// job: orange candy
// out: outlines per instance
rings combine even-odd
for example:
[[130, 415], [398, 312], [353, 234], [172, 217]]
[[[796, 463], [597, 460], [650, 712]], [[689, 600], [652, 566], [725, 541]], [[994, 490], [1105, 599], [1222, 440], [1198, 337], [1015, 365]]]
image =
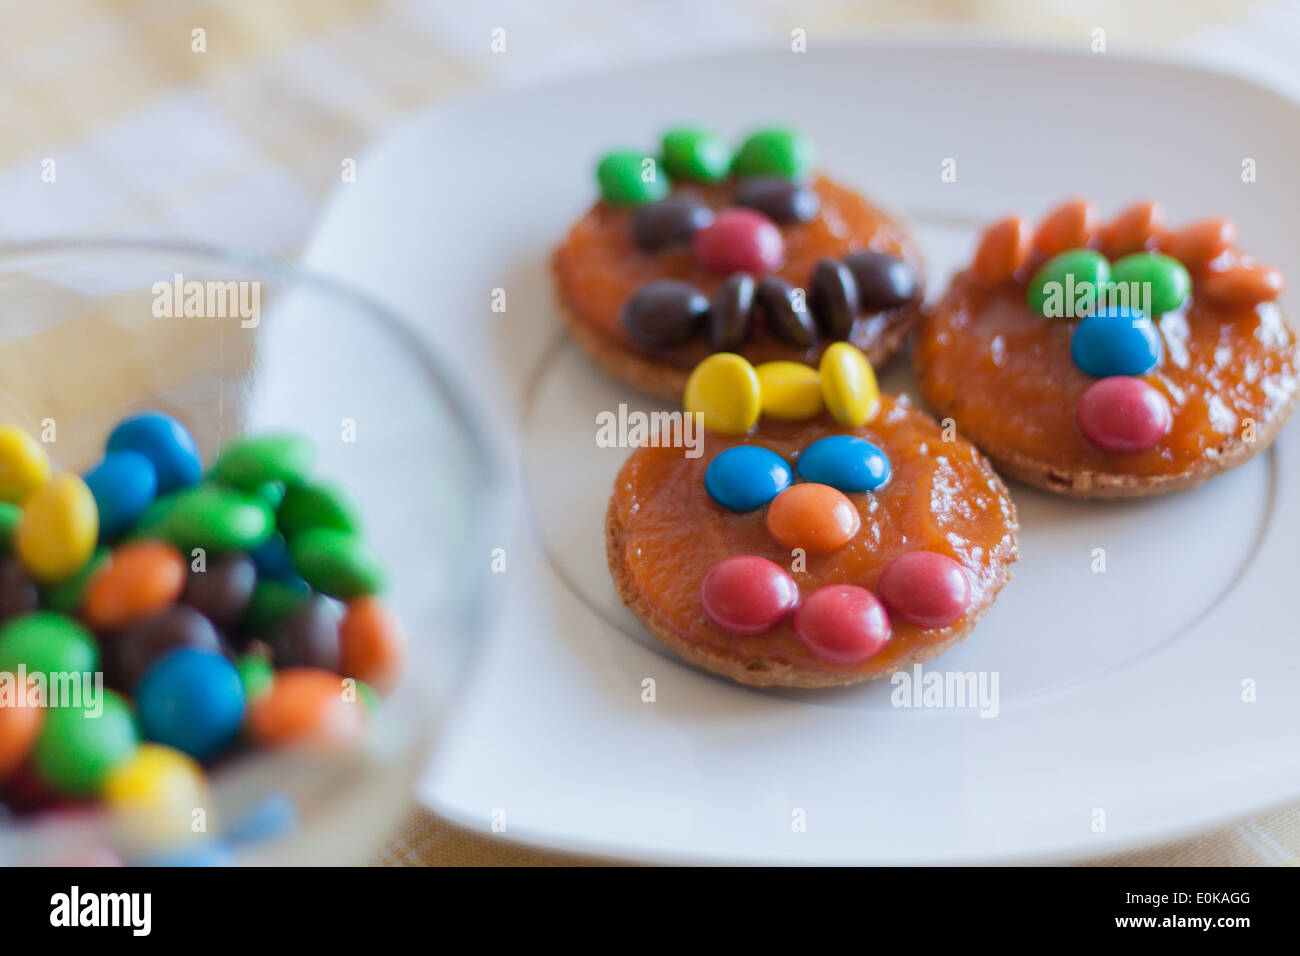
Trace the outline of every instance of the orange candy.
[[1226, 269], [1206, 272], [1199, 288], [1205, 297], [1221, 305], [1234, 306], [1254, 306], [1277, 298], [1284, 286], [1284, 280], [1280, 271], [1272, 267], [1250, 261], [1243, 261]]
[[1116, 259], [1132, 253], [1142, 251], [1157, 234], [1163, 220], [1163, 209], [1157, 201], [1141, 201], [1133, 204], [1119, 213], [1103, 230], [1103, 250], [1110, 259]]
[[249, 704], [246, 727], [253, 741], [270, 745], [308, 742], [339, 743], [358, 736], [364, 726], [365, 706], [361, 701], [346, 698], [344, 679], [337, 674], [320, 669], [303, 667], [277, 670], [270, 688]]
[[1088, 201], [1080, 199], [1067, 202], [1053, 210], [1039, 225], [1033, 241], [1034, 252], [1044, 258], [1049, 258], [1059, 253], [1086, 246], [1098, 230], [1098, 214], [1095, 207]]
[[28, 706], [19, 706], [7, 700], [0, 707], [0, 782], [22, 764], [34, 743], [40, 728], [43, 711], [40, 707]]
[[126, 544], [115, 550], [108, 565], [93, 578], [87, 588], [82, 610], [87, 621], [95, 629], [114, 630], [168, 607], [178, 599], [184, 587], [187, 569], [184, 558], [175, 548], [163, 542], [148, 540]]
[[399, 678], [405, 654], [406, 636], [401, 620], [382, 601], [372, 596], [364, 596], [350, 601], [340, 626], [341, 670], [343, 674], [366, 682], [381, 694], [390, 691]]
[[997, 285], [1011, 278], [1027, 262], [1031, 248], [1032, 233], [1028, 221], [1014, 216], [999, 221], [988, 227], [982, 236], [973, 260], [972, 269], [979, 280], [988, 285]]
[[1193, 223], [1172, 234], [1168, 240], [1166, 252], [1192, 270], [1201, 269], [1234, 246], [1237, 236], [1236, 227], [1231, 221], [1223, 219], [1209, 219]]
[[860, 528], [861, 519], [852, 502], [839, 490], [823, 484], [805, 482], [793, 485], [778, 495], [769, 505], [766, 519], [769, 531], [776, 540], [788, 548], [801, 548], [810, 553], [826, 553], [837, 549], [848, 543]]

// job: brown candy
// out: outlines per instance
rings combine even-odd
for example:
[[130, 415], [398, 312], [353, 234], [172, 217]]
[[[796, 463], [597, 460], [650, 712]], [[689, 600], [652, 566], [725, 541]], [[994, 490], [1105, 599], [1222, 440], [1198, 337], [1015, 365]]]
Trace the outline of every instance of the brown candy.
[[140, 679], [157, 659], [176, 648], [189, 647], [222, 653], [225, 649], [218, 631], [204, 615], [186, 604], [177, 604], [161, 612], [138, 621], [116, 633], [107, 635], [101, 641], [105, 679], [110, 686], [132, 693]]
[[13, 617], [36, 610], [39, 603], [39, 594], [36, 585], [28, 575], [17, 557], [11, 555], [0, 558], [0, 623]]
[[849, 267], [830, 258], [822, 258], [815, 266], [810, 283], [809, 302], [818, 328], [826, 337], [841, 340], [848, 339], [857, 315], [859, 303], [858, 285]]
[[319, 594], [314, 594], [301, 603], [277, 628], [270, 641], [276, 668], [308, 667], [337, 672], [340, 665], [340, 611], [331, 599]]
[[200, 611], [215, 625], [222, 628], [230, 628], [241, 620], [252, 597], [257, 580], [256, 570], [253, 561], [243, 553], [212, 557], [208, 560], [204, 571], [189, 571], [181, 601]]
[[816, 328], [807, 306], [803, 292], [778, 276], [768, 276], [761, 280], [757, 288], [755, 306], [767, 327], [775, 336], [799, 348], [811, 348], [817, 340]]
[[746, 273], [737, 273], [727, 278], [714, 295], [708, 312], [707, 327], [710, 346], [713, 351], [731, 351], [742, 345], [748, 337], [751, 326], [755, 289], [754, 279]]

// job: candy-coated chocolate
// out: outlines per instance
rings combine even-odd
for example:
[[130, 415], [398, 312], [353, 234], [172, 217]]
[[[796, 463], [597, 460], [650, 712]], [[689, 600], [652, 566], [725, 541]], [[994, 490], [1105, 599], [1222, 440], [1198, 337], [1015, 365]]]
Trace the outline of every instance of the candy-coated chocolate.
[[920, 290], [919, 278], [914, 268], [902, 259], [882, 252], [866, 250], [852, 253], [845, 257], [844, 263], [851, 273], [857, 285], [861, 310], [872, 312], [898, 307], [916, 298]]
[[54, 476], [28, 498], [15, 538], [15, 548], [27, 571], [40, 582], [50, 584], [70, 577], [83, 567], [94, 551], [98, 536], [98, 516], [93, 495], [79, 476], [66, 471]]
[[250, 704], [247, 725], [251, 738], [260, 744], [275, 745], [302, 742], [308, 740], [337, 743], [356, 737], [365, 727], [365, 707], [358, 701], [349, 701], [344, 694], [344, 679], [337, 674], [313, 668], [288, 668], [276, 672], [271, 688]]
[[178, 420], [159, 412], [146, 412], [123, 420], [110, 434], [105, 452], [132, 451], [139, 452], [149, 459], [155, 468], [158, 494], [166, 494], [196, 484], [202, 476], [202, 465], [198, 447], [189, 431]]
[[195, 809], [208, 806], [209, 796], [203, 771], [195, 760], [175, 748], [155, 743], [143, 743], [132, 756], [109, 773], [104, 781], [103, 796], [133, 847], [173, 846], [197, 839], [193, 826]]
[[759, 381], [762, 411], [764, 415], [787, 420], [804, 420], [818, 415], [824, 407], [818, 370], [802, 363], [787, 361], [773, 361], [759, 364], [755, 370]]
[[181, 600], [201, 613], [218, 627], [229, 628], [238, 624], [246, 612], [257, 582], [258, 574], [253, 561], [247, 555], [235, 553], [208, 557], [202, 570], [189, 569]]
[[1150, 304], [1149, 310], [1144, 310], [1148, 315], [1155, 316], [1177, 309], [1184, 302], [1191, 290], [1191, 281], [1187, 269], [1176, 259], [1159, 253], [1139, 252], [1124, 257], [1114, 263], [1111, 269], [1111, 280], [1118, 285], [1130, 285], [1137, 282], [1142, 294], [1134, 304], [1140, 304], [1149, 286]]
[[98, 630], [117, 630], [168, 607], [178, 599], [185, 585], [187, 569], [184, 558], [174, 547], [161, 541], [144, 540], [124, 544], [114, 551], [107, 566], [89, 581], [82, 604], [82, 612], [89, 625]]
[[802, 349], [809, 349], [816, 343], [817, 337], [816, 325], [810, 312], [804, 291], [778, 276], [767, 276], [758, 283], [755, 299], [755, 313], [772, 333], [781, 340]]
[[246, 701], [251, 702], [269, 689], [274, 678], [274, 669], [269, 659], [261, 653], [250, 652], [242, 655], [234, 662], [243, 686]]
[[748, 338], [752, 323], [754, 301], [756, 286], [754, 279], [746, 273], [737, 273], [727, 278], [716, 292], [710, 304], [707, 319], [707, 326], [710, 348], [714, 351], [729, 351], [740, 347]]
[[339, 632], [341, 652], [340, 670], [343, 674], [373, 686], [380, 694], [386, 694], [398, 683], [405, 657], [407, 637], [401, 620], [394, 611], [378, 598], [368, 596], [355, 599], [347, 604]]
[[111, 772], [129, 760], [137, 748], [137, 732], [128, 703], [111, 690], [105, 690], [97, 697], [94, 708], [69, 706], [46, 708], [32, 756], [39, 779], [56, 793], [70, 797], [87, 797], [98, 792]]
[[1020, 217], [1012, 216], [997, 222], [988, 227], [982, 235], [972, 262], [972, 270], [979, 281], [986, 286], [997, 285], [1012, 278], [1028, 262], [1032, 247], [1032, 229], [1028, 221]]
[[705, 473], [705, 486], [708, 493], [720, 506], [736, 512], [745, 512], [764, 506], [789, 486], [793, 478], [791, 467], [777, 454], [759, 446], [743, 445], [726, 449], [713, 459]]
[[206, 483], [177, 494], [162, 520], [161, 535], [187, 553], [196, 548], [202, 548], [211, 553], [254, 550], [264, 543], [274, 530], [274, 517], [264, 498]]
[[238, 815], [222, 835], [225, 841], [238, 847], [263, 843], [284, 836], [296, 829], [299, 821], [298, 805], [288, 793], [274, 792], [262, 797]]
[[22, 510], [20, 506], [9, 502], [0, 501], [0, 553], [7, 553], [12, 549], [15, 536], [22, 517]]
[[[293, 564], [286, 539], [282, 533], [276, 531], [271, 534], [263, 544], [248, 553], [259, 577], [285, 580], [297, 576]], [[283, 521], [279, 524], [283, 528]]]
[[669, 347], [683, 343], [692, 337], [701, 327], [709, 307], [708, 297], [692, 284], [676, 280], [658, 280], [644, 286], [631, 297], [625, 306], [622, 315], [623, 326], [631, 340], [641, 346], [652, 349]]
[[693, 127], [679, 127], [667, 131], [662, 138], [663, 164], [670, 176], [680, 179], [704, 182], [719, 182], [729, 175], [732, 158], [732, 152], [724, 139], [709, 131]]
[[852, 502], [840, 491], [828, 485], [807, 482], [792, 485], [772, 500], [768, 507], [766, 519], [767, 526], [774, 539], [787, 548], [794, 549], [799, 548], [811, 554], [829, 553], [847, 544], [860, 529], [861, 519]]
[[638, 151], [622, 150], [609, 153], [600, 160], [596, 172], [602, 200], [613, 205], [638, 205], [663, 199], [668, 195], [670, 188], [668, 177], [654, 158]]
[[238, 439], [226, 445], [222, 450], [212, 470], [211, 478], [216, 482], [252, 494], [258, 493], [267, 485], [273, 483], [291, 485], [305, 480], [314, 462], [316, 453], [314, 445], [308, 438], [294, 434], [283, 433], [260, 435]]
[[73, 616], [79, 611], [89, 583], [99, 571], [106, 567], [111, 555], [111, 549], [105, 545], [100, 545], [83, 567], [71, 577], [41, 589], [41, 600], [44, 608]]
[[713, 354], [697, 365], [688, 378], [683, 401], [685, 412], [693, 414], [702, 414], [705, 428], [729, 434], [747, 433], [756, 423], [760, 413], [760, 387], [754, 367], [740, 355], [722, 352]]
[[1236, 264], [1220, 270], [1212, 270], [1205, 273], [1199, 285], [1200, 290], [1208, 300], [1229, 307], [1255, 306], [1263, 302], [1275, 300], [1280, 294], [1284, 286], [1284, 279], [1280, 270], [1258, 263], [1249, 262]]
[[633, 236], [640, 248], [651, 253], [675, 246], [689, 244], [696, 233], [713, 222], [714, 214], [710, 207], [699, 201], [687, 196], [670, 196], [662, 200], [642, 206], [638, 209], [633, 221]]
[[25, 431], [13, 425], [2, 425], [0, 429], [0, 501], [21, 505], [42, 485], [49, 479], [51, 470], [49, 461], [40, 442]]
[[1101, 378], [1119, 375], [1142, 375], [1158, 365], [1163, 357], [1162, 338], [1154, 323], [1143, 314], [1128, 308], [1115, 307], [1092, 313], [1081, 320], [1075, 329], [1070, 344], [1071, 357], [1078, 368], [1088, 374]]
[[859, 309], [859, 295], [856, 280], [847, 266], [832, 259], [822, 258], [813, 269], [809, 290], [809, 303], [818, 329], [825, 337], [836, 339], [848, 339]]
[[146, 672], [137, 684], [136, 703], [141, 729], [146, 738], [174, 747], [199, 760], [205, 760], [217, 755], [234, 740], [244, 718], [245, 706], [242, 684], [234, 665], [219, 653], [191, 647], [182, 647], [157, 660]]
[[40, 595], [35, 583], [27, 573], [18, 559], [10, 554], [0, 558], [0, 624], [20, 615], [35, 611], [39, 605]]
[[1095, 206], [1087, 200], [1077, 199], [1062, 204], [1047, 215], [1039, 225], [1034, 235], [1033, 244], [1034, 252], [1045, 259], [1066, 251], [1086, 246], [1098, 231], [1099, 217]]
[[114, 538], [138, 520], [153, 500], [157, 491], [157, 475], [151, 461], [141, 453], [133, 451], [120, 451], [106, 454], [99, 464], [83, 477], [95, 500], [99, 516], [99, 527], [101, 538]]
[[1169, 402], [1162, 392], [1140, 379], [1123, 375], [1104, 378], [1090, 386], [1077, 405], [1077, 421], [1082, 432], [1092, 444], [1106, 451], [1123, 452], [1136, 452], [1152, 447], [1169, 432], [1172, 424], [1172, 414]]
[[1043, 263], [1031, 278], [1027, 288], [1027, 301], [1032, 310], [1049, 318], [1076, 318], [1089, 313], [1097, 307], [1099, 293], [1111, 274], [1110, 265], [1101, 253], [1088, 249], [1076, 249], [1060, 253]]
[[329, 528], [314, 528], [300, 534], [290, 543], [291, 553], [297, 571], [310, 586], [332, 597], [345, 601], [362, 595], [376, 593], [384, 588], [385, 574], [382, 562], [370, 547], [356, 536]]
[[891, 468], [887, 457], [882, 450], [870, 442], [857, 436], [835, 435], [814, 442], [801, 452], [796, 462], [798, 474], [805, 481], [827, 485], [847, 493], [872, 491], [885, 485], [891, 477]]
[[754, 635], [763, 633], [778, 625], [799, 601], [798, 585], [787, 572], [771, 560], [757, 556], [737, 556], [718, 562], [706, 575], [701, 586], [701, 601], [706, 614], [713, 623], [724, 630], [739, 635]]
[[837, 342], [827, 348], [819, 363], [820, 382], [825, 406], [838, 423], [851, 427], [858, 427], [873, 419], [878, 413], [880, 402], [878, 385], [873, 368], [863, 353], [849, 343]]
[[793, 627], [798, 640], [818, 657], [838, 663], [850, 664], [865, 660], [875, 655], [886, 645], [891, 633], [891, 624], [885, 608], [871, 591], [854, 585], [828, 585], [817, 589], [803, 599], [793, 616]]
[[1237, 238], [1237, 229], [1231, 221], [1224, 219], [1206, 219], [1184, 226], [1172, 235], [1164, 251], [1190, 269], [1203, 269], [1234, 246]]
[[100, 658], [99, 649], [92, 635], [74, 619], [51, 611], [39, 610], [13, 618], [0, 627], [0, 673], [16, 674], [21, 664], [29, 674], [84, 674], [98, 671]]
[[756, 176], [740, 180], [736, 188], [735, 205], [754, 209], [778, 223], [810, 221], [816, 217], [821, 207], [820, 197], [812, 188], [782, 176]]
[[1157, 201], [1140, 201], [1121, 211], [1102, 231], [1102, 249], [1112, 259], [1143, 250], [1157, 238], [1164, 219], [1163, 208]]
[[970, 582], [962, 566], [948, 555], [928, 550], [918, 550], [901, 553], [885, 567], [877, 583], [876, 593], [893, 617], [928, 628], [945, 627], [958, 620], [969, 608], [971, 596]]
[[188, 648], [217, 653], [224, 651], [222, 640], [214, 625], [200, 612], [185, 604], [178, 604], [137, 621], [105, 640], [103, 649], [105, 680], [113, 687], [132, 694], [142, 678], [154, 663], [177, 649]]
[[240, 626], [241, 630], [255, 636], [269, 635], [279, 624], [310, 592], [309, 586], [300, 578], [296, 577], [288, 580], [270, 579], [263, 578], [257, 581], [254, 591]]
[[810, 174], [815, 161], [815, 151], [810, 140], [793, 130], [773, 127], [759, 130], [750, 135], [743, 143], [737, 153], [733, 165], [733, 173], [742, 177], [775, 175], [791, 179], [804, 179]]
[[274, 662], [277, 667], [311, 667], [337, 672], [340, 664], [340, 616], [333, 602], [317, 593], [300, 602], [275, 630], [270, 639]]
[[16, 703], [0, 706], [0, 784], [26, 760], [39, 734], [44, 708], [36, 706], [21, 706]]
[[693, 259], [702, 268], [722, 275], [738, 272], [765, 274], [780, 268], [785, 258], [784, 240], [779, 229], [771, 219], [755, 210], [737, 207], [720, 209], [709, 225], [695, 233], [691, 245]]

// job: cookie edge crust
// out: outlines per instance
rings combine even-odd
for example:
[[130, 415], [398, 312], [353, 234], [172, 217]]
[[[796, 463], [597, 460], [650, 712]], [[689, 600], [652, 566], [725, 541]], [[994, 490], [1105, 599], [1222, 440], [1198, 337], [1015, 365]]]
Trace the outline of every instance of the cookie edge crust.
[[618, 519], [615, 497], [611, 495], [607, 508], [605, 530], [607, 563], [619, 597], [640, 623], [660, 644], [693, 665], [750, 687], [787, 687], [808, 689], [847, 686], [881, 678], [938, 656], [969, 635], [992, 606], [998, 595], [1013, 576], [1011, 566], [1019, 557], [1018, 539], [1019, 525], [1014, 502], [1000, 477], [988, 469], [995, 490], [1012, 505], [1012, 552], [1001, 564], [1002, 578], [986, 592], [984, 599], [969, 612], [966, 625], [939, 644], [923, 646], [887, 667], [874, 671], [836, 674], [784, 665], [776, 665], [762, 657], [713, 653], [679, 637], [670, 629], [658, 622], [634, 585], [623, 558], [623, 539], [625, 528]]

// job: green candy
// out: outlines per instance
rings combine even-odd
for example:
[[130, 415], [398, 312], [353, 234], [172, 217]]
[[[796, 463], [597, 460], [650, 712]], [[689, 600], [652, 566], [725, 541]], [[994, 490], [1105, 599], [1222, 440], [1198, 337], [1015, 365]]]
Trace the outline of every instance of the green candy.
[[662, 140], [663, 165], [669, 175], [676, 178], [712, 183], [728, 178], [732, 159], [731, 152], [726, 142], [716, 135], [705, 130], [688, 127], [677, 127], [665, 133]]
[[259, 654], [251, 653], [240, 656], [235, 663], [244, 691], [245, 699], [251, 701], [269, 689], [274, 677], [274, 669], [269, 661]]
[[0, 553], [6, 553], [12, 550], [13, 537], [16, 531], [22, 516], [22, 510], [20, 506], [9, 502], [0, 502]]
[[267, 578], [258, 580], [241, 624], [241, 629], [252, 635], [268, 635], [311, 593], [306, 583], [300, 581], [289, 583], [274, 579]]
[[667, 176], [654, 159], [642, 153], [633, 151], [615, 151], [604, 156], [598, 164], [596, 174], [602, 197], [606, 202], [617, 205], [639, 205], [661, 200], [669, 194], [670, 186]]
[[1136, 296], [1130, 296], [1130, 306], [1139, 310], [1143, 304], [1143, 290], [1149, 283], [1150, 297], [1150, 316], [1157, 316], [1177, 309], [1185, 300], [1191, 289], [1191, 281], [1188, 271], [1177, 259], [1157, 253], [1141, 252], [1123, 257], [1112, 266], [1112, 281], [1119, 284], [1139, 283]]
[[265, 542], [275, 529], [273, 513], [265, 499], [209, 484], [202, 484], [177, 494], [170, 508], [161, 519], [158, 530], [163, 538], [185, 551], [199, 547], [215, 553], [254, 550]]
[[1110, 267], [1106, 258], [1099, 252], [1081, 248], [1060, 253], [1046, 261], [1033, 275], [1027, 289], [1027, 301], [1032, 310], [1049, 318], [1078, 318], [1095, 310], [1099, 306], [1098, 297], [1102, 285], [1110, 279]]
[[40, 777], [60, 794], [77, 797], [93, 795], [102, 785], [109, 774], [133, 755], [137, 746], [138, 736], [129, 705], [113, 691], [104, 690], [98, 703], [102, 704], [102, 712], [96, 717], [92, 709], [84, 707], [55, 707], [46, 709], [42, 725], [33, 750], [33, 760]]
[[123, 536], [125, 541], [151, 539], [162, 540], [164, 523], [174, 506], [179, 493], [173, 493], [156, 498], [148, 506], [138, 520]]
[[815, 150], [810, 141], [802, 135], [786, 128], [770, 128], [756, 131], [744, 141], [736, 155], [732, 171], [739, 176], [779, 176], [791, 179], [804, 179], [810, 173], [815, 161]]
[[210, 477], [217, 482], [245, 492], [256, 492], [270, 482], [296, 483], [305, 480], [315, 459], [315, 449], [310, 441], [300, 436], [287, 434], [273, 434], [241, 439], [231, 443], [224, 448], [213, 467]]
[[69, 615], [75, 615], [80, 607], [87, 587], [90, 581], [109, 559], [110, 551], [108, 547], [101, 545], [96, 550], [89, 561], [73, 576], [43, 589], [41, 593], [42, 605], [50, 610]]
[[291, 554], [297, 571], [314, 589], [343, 601], [380, 591], [384, 585], [385, 573], [380, 559], [363, 541], [351, 534], [327, 528], [313, 528], [297, 536], [290, 544]]
[[0, 672], [15, 673], [22, 664], [28, 673], [57, 674], [80, 674], [97, 671], [100, 652], [92, 634], [70, 617], [50, 611], [35, 611], [11, 619], [0, 630]]
[[357, 534], [361, 529], [360, 507], [350, 491], [329, 481], [291, 486], [286, 490], [277, 517], [279, 527], [287, 537], [313, 528], [322, 527]]
[[367, 714], [375, 714], [379, 709], [381, 705], [381, 698], [371, 685], [363, 681], [357, 680], [355, 683], [358, 700], [366, 709]]
[[283, 482], [269, 482], [258, 488], [256, 494], [265, 500], [269, 506], [274, 511], [280, 507], [286, 492], [286, 488]]

